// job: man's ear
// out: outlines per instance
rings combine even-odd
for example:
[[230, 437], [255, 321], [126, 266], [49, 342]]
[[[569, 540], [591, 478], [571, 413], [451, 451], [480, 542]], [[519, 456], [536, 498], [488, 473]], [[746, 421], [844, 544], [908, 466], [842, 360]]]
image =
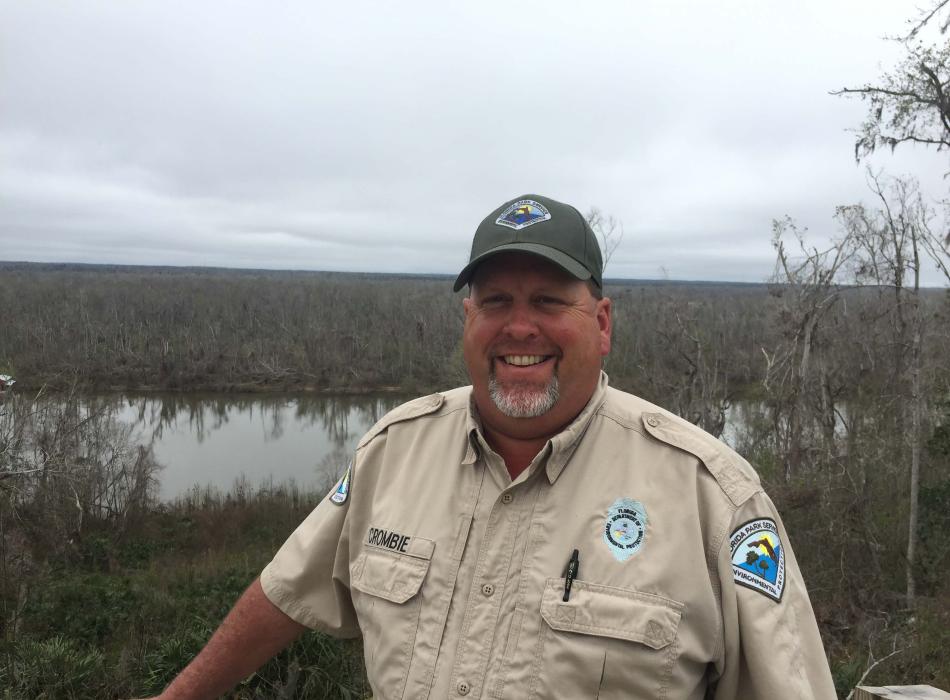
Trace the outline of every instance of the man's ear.
[[474, 303], [470, 296], [468, 296], [463, 298], [463, 308], [466, 320], [472, 312], [473, 304]]
[[603, 357], [609, 354], [611, 347], [612, 319], [612, 308], [611, 301], [607, 296], [597, 301], [596, 316], [599, 328], [600, 338], [600, 352]]

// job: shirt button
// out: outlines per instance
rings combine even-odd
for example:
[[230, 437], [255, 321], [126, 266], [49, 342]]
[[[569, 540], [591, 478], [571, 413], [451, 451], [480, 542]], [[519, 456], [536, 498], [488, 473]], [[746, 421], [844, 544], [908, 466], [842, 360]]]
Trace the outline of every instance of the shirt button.
[[506, 493], [502, 496], [501, 500], [503, 504], [508, 504], [512, 502], [513, 498], [512, 494], [508, 493]]
[[489, 597], [493, 595], [495, 589], [492, 584], [486, 583], [481, 588], [483, 595]]
[[465, 696], [470, 692], [471, 688], [469, 684], [464, 681], [460, 681], [457, 686], [457, 690], [460, 695]]
[[648, 425], [652, 427], [656, 427], [660, 424], [659, 423], [658, 419], [652, 416], [647, 419], [647, 421]]

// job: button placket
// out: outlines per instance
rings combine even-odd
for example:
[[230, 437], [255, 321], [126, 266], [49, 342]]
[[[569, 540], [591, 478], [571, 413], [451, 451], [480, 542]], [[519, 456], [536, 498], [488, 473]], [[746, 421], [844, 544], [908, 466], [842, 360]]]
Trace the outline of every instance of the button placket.
[[[526, 580], [530, 580], [531, 572], [539, 566], [536, 557], [539, 548], [538, 543], [546, 537], [547, 528], [537, 519], [536, 506], [547, 490], [547, 481], [539, 478], [533, 482], [529, 482], [526, 493], [521, 494], [518, 500], [518, 509], [523, 511], [520, 518], [515, 518], [514, 522], [516, 535], [520, 543], [517, 553], [512, 555], [518, 559], [518, 579], [511, 581], [515, 590]], [[507, 602], [513, 607], [512, 615], [502, 640], [503, 654], [496, 654], [486, 668], [486, 682], [491, 682], [491, 698], [502, 698], [513, 665], [521, 662], [518, 657], [524, 654], [518, 650], [523, 646], [523, 640], [536, 634], [537, 630], [530, 630], [530, 618], [537, 617], [540, 621], [540, 615], [533, 615], [523, 607], [524, 599], [516, 592], [512, 600]], [[509, 509], [513, 515], [515, 509]]]
[[[485, 534], [479, 549], [474, 581], [463, 622], [463, 636], [456, 651], [453, 673], [456, 692], [461, 695], [471, 692], [483, 682], [488, 663], [500, 605], [503, 600], [502, 589], [489, 582], [504, 578], [508, 570], [513, 552], [516, 545], [517, 509], [504, 505], [506, 495], [509, 503], [514, 500], [510, 493], [493, 498]], [[467, 653], [469, 648], [486, 649], [477, 653]], [[469, 689], [464, 694], [461, 689], [463, 684]]]

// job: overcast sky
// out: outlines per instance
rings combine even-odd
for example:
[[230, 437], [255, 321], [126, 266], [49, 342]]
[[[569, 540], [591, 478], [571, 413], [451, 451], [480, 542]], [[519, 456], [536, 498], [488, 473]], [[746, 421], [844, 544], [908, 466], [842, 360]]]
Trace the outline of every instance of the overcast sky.
[[[569, 202], [586, 212], [593, 205], [623, 221], [626, 237], [607, 268], [608, 277], [762, 281], [772, 272], [771, 221], [788, 214], [818, 235], [835, 233], [834, 206], [870, 200], [864, 167], [853, 162], [853, 133], [865, 113], [861, 104], [828, 95], [830, 90], [871, 80], [901, 55], [883, 36], [899, 32], [920, 3], [915, 0], [672, 2], [299, 2], [55, 2], [0, 0], [0, 259], [368, 271], [455, 273], [464, 265], [476, 223], [504, 200], [532, 191]], [[945, 189], [946, 154], [908, 149], [872, 161], [892, 174], [915, 173], [934, 199]]]

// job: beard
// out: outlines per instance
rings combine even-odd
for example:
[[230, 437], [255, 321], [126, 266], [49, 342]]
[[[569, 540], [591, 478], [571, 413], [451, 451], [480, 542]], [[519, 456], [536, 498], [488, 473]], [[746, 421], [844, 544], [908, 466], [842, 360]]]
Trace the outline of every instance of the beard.
[[489, 377], [488, 389], [491, 400], [501, 413], [512, 418], [531, 418], [541, 416], [553, 408], [559, 397], [559, 385], [556, 372], [543, 387], [532, 384], [516, 384], [512, 386], [505, 386], [500, 383], [492, 370]]

